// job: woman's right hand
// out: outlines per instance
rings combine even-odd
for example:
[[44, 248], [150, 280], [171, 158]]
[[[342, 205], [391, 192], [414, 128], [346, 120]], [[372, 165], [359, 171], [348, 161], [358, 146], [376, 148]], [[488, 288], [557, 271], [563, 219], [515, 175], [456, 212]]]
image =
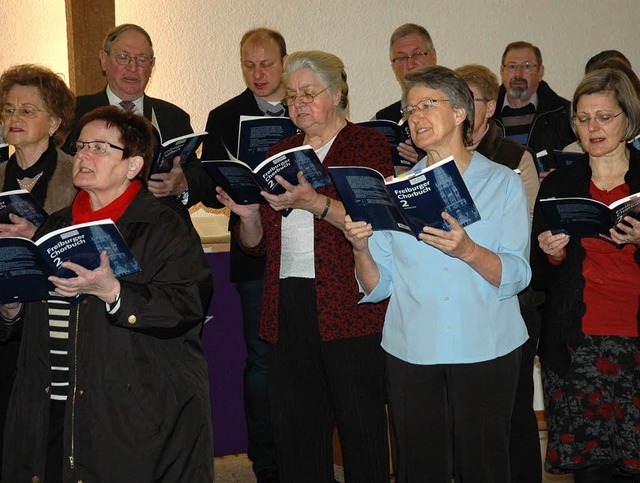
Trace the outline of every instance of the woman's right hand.
[[353, 222], [348, 213], [345, 217], [345, 224], [343, 232], [348, 241], [352, 244], [354, 251], [359, 252], [368, 250], [368, 238], [372, 236], [373, 232], [372, 225], [362, 221]]
[[569, 235], [562, 233], [554, 235], [550, 230], [546, 230], [538, 235], [539, 248], [546, 254], [557, 260], [561, 260], [564, 256], [565, 248], [570, 239]]
[[230, 210], [241, 218], [247, 218], [254, 217], [259, 215], [259, 204], [254, 204], [242, 205], [235, 203], [231, 197], [219, 186], [216, 189], [216, 196], [217, 200]]

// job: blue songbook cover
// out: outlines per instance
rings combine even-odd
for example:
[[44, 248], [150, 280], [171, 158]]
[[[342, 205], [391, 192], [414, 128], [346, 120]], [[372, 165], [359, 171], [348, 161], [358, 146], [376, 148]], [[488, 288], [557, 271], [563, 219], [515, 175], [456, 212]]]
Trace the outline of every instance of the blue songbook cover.
[[596, 200], [588, 198], [571, 197], [565, 198], [548, 198], [540, 200], [540, 205], [549, 229], [554, 233], [566, 233], [577, 238], [590, 237], [601, 238], [608, 241], [612, 241], [609, 230], [622, 222], [625, 216], [630, 216], [636, 219], [640, 219], [640, 193], [635, 193], [607, 205]]
[[[118, 278], [140, 271], [140, 267], [116, 226], [111, 220], [106, 219], [63, 228], [52, 232], [35, 241], [18, 237], [0, 238], [0, 303], [46, 299], [54, 288], [48, 277], [52, 275], [64, 278], [71, 278], [76, 276], [75, 272], [62, 267], [62, 262], [71, 261], [92, 271], [100, 265], [100, 253], [106, 250], [114, 276]], [[78, 302], [82, 297], [77, 297], [70, 301]]]
[[237, 151], [237, 158], [254, 168], [264, 161], [269, 148], [279, 142], [300, 132], [289, 117], [267, 116], [247, 116], [241, 115], [239, 122], [239, 131]]
[[409, 161], [401, 157], [397, 149], [399, 144], [411, 138], [409, 127], [407, 123], [398, 123], [388, 120], [371, 120], [358, 123], [361, 126], [375, 129], [384, 135], [389, 143], [391, 150], [393, 165], [396, 167], [410, 168], [414, 165]]
[[21, 189], [0, 193], [0, 224], [10, 224], [9, 214], [12, 213], [28, 220], [38, 228], [44, 221], [48, 215], [42, 207], [38, 204], [29, 191]]
[[349, 167], [328, 167], [347, 212], [354, 221], [365, 221], [371, 224], [374, 230], [393, 230], [411, 234], [417, 237], [426, 225], [449, 231], [450, 225], [440, 216], [444, 210], [455, 218], [464, 227], [480, 219], [480, 215], [452, 156], [442, 161], [418, 171], [386, 180], [378, 171], [371, 168], [355, 166]]
[[254, 168], [244, 162], [237, 159], [223, 160], [206, 160], [201, 163], [203, 167], [218, 183], [237, 204], [265, 203], [264, 198], [260, 195], [260, 191], [265, 191], [271, 194], [279, 195], [284, 193], [285, 189], [276, 180], [276, 174], [281, 176], [292, 185], [298, 185], [297, 172], [302, 171], [306, 180], [315, 188], [331, 185], [331, 178], [310, 145], [304, 145], [280, 152], [263, 161]]
[[193, 133], [168, 140], [162, 143], [158, 132], [154, 127], [154, 146], [155, 156], [150, 171], [149, 175], [170, 172], [173, 166], [173, 161], [176, 156], [180, 156], [181, 167], [185, 165], [189, 159], [194, 156], [196, 151], [206, 136], [207, 132]]

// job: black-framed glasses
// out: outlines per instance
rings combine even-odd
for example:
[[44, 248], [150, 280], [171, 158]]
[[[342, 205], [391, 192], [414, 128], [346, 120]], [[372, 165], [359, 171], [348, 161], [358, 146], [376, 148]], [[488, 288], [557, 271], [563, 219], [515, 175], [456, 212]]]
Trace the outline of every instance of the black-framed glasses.
[[512, 73], [516, 71], [517, 69], [521, 69], [525, 72], [529, 72], [538, 67], [540, 65], [527, 61], [521, 63], [515, 63], [503, 64], [502, 68]]
[[133, 59], [137, 66], [144, 68], [151, 66], [153, 64], [154, 58], [147, 55], [141, 54], [136, 56], [132, 56], [126, 53], [118, 53], [113, 56], [117, 64], [122, 65], [129, 65]]
[[32, 119], [36, 117], [39, 112], [49, 112], [46, 110], [38, 109], [37, 107], [30, 104], [24, 104], [19, 107], [15, 108], [15, 107], [4, 106], [0, 112], [0, 114], [3, 120], [9, 119], [15, 114], [17, 114], [24, 118]]
[[296, 100], [300, 100], [304, 105], [309, 104], [313, 102], [317, 96], [328, 90], [328, 86], [326, 88], [314, 94], [309, 93], [305, 93], [300, 95], [293, 95], [287, 96], [281, 101], [283, 105], [287, 106], [291, 106], [295, 104]]
[[438, 106], [439, 103], [444, 102], [450, 102], [450, 99], [434, 99], [426, 98], [421, 100], [415, 105], [408, 105], [401, 110], [403, 116], [406, 120], [411, 117], [418, 112], [428, 111]]
[[429, 55], [432, 49], [428, 49], [430, 50], [417, 52], [411, 55], [406, 56], [406, 55], [397, 56], [391, 60], [391, 63], [396, 65], [405, 64], [408, 60], [412, 59], [417, 62], [421, 62], [425, 57]]
[[107, 153], [109, 147], [119, 150], [124, 152], [124, 148], [105, 141], [76, 141], [72, 148], [72, 154], [75, 154], [82, 150], [85, 147], [87, 147], [88, 151], [92, 153], [102, 155]]
[[597, 114], [591, 117], [584, 115], [576, 115], [571, 118], [572, 123], [576, 126], [587, 126], [591, 120], [595, 120], [600, 126], [611, 124], [615, 118], [621, 115], [625, 111], [621, 111], [617, 114], [613, 114], [603, 113]]
[[485, 103], [489, 102], [490, 99], [474, 97], [474, 102], [485, 102]]

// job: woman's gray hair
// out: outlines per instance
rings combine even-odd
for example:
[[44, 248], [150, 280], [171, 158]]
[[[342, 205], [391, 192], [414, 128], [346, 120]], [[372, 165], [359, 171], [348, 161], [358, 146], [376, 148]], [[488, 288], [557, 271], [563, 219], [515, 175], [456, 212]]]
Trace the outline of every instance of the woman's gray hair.
[[440, 66], [427, 66], [411, 70], [405, 77], [406, 90], [403, 92], [402, 100], [403, 109], [407, 107], [407, 95], [410, 90], [415, 87], [422, 86], [441, 91], [448, 100], [453, 108], [460, 108], [465, 110], [466, 114], [466, 118], [463, 122], [462, 127], [463, 140], [466, 146], [472, 145], [472, 136], [474, 125], [474, 99], [471, 91], [466, 83], [461, 76], [454, 71], [448, 68]]
[[344, 63], [338, 57], [333, 54], [321, 51], [313, 50], [315, 51], [300, 51], [289, 54], [285, 60], [283, 68], [283, 77], [285, 86], [289, 75], [293, 72], [305, 69], [309, 69], [318, 75], [324, 85], [333, 93], [339, 92], [342, 95], [338, 107], [344, 114], [347, 110], [348, 106], [348, 90], [347, 77], [344, 67]]

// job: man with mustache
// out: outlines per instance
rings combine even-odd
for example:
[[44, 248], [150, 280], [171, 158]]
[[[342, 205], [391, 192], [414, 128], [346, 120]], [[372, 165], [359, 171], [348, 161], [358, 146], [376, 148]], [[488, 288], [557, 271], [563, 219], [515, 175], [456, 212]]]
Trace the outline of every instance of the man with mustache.
[[540, 49], [528, 42], [519, 41], [508, 44], [503, 54], [500, 70], [503, 84], [500, 88], [496, 111], [493, 118], [504, 130], [506, 137], [530, 148], [537, 153], [546, 149], [553, 164], [553, 150], [563, 148], [575, 140], [570, 123], [570, 102], [556, 94], [543, 79], [544, 71]]

